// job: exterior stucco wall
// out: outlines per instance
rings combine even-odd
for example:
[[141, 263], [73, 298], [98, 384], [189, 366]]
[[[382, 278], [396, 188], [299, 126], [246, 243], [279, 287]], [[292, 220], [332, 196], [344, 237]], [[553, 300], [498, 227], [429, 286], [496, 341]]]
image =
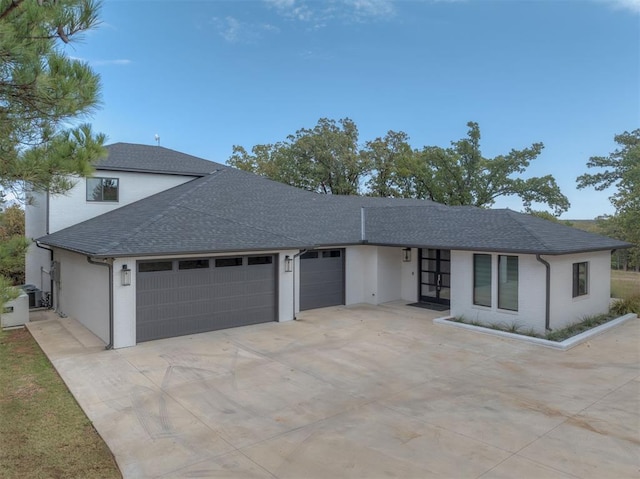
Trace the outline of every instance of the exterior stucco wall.
[[119, 178], [119, 200], [115, 202], [95, 202], [86, 200], [86, 178], [78, 178], [75, 185], [67, 194], [50, 197], [49, 234], [113, 210], [194, 179], [190, 176], [155, 174], [99, 170], [95, 172], [94, 177]]
[[[492, 253], [492, 307], [473, 305], [473, 252], [452, 251], [452, 296], [451, 315], [456, 316], [464, 316], [467, 320], [506, 326], [519, 325], [522, 330], [532, 329], [539, 333], [545, 333], [546, 277], [546, 267], [537, 261], [535, 255], [518, 255], [519, 263], [518, 312], [506, 311], [498, 308], [498, 282], [497, 253]], [[610, 251], [604, 251], [570, 255], [551, 256], [542, 254], [542, 258], [550, 264], [551, 281], [550, 290], [550, 328], [554, 330], [582, 320], [585, 316], [606, 313], [609, 307], [610, 287]], [[572, 298], [573, 272], [573, 263], [589, 262], [589, 294]]]
[[[28, 248], [25, 260], [25, 265], [26, 283], [34, 285], [44, 291], [50, 292], [50, 278], [49, 274], [50, 260], [50, 253], [38, 247], [33, 242]], [[30, 194], [30, 199], [25, 208], [25, 236], [32, 240], [40, 237], [46, 234], [47, 221], [46, 208], [47, 197], [45, 193], [41, 192], [35, 192]]]
[[385, 247], [377, 247], [378, 270], [377, 281], [377, 290], [378, 292], [376, 305], [386, 302], [401, 299], [401, 284], [402, 250], [399, 248]]
[[[584, 317], [608, 312], [610, 300], [611, 256], [610, 251], [597, 252], [571, 255], [555, 256], [541, 256], [551, 264], [551, 304], [550, 325], [551, 329], [559, 329], [570, 324], [581, 321]], [[573, 263], [588, 262], [588, 294], [574, 298], [572, 289], [573, 281]]]
[[345, 304], [348, 305], [363, 303], [376, 304], [378, 264], [377, 263], [377, 251], [376, 247], [370, 246], [359, 245], [347, 247], [345, 253]]
[[518, 257], [518, 311], [509, 311], [498, 308], [498, 259], [499, 253], [492, 253], [492, 307], [473, 305], [473, 252], [463, 251], [451, 251], [451, 315], [458, 317], [462, 316], [469, 321], [479, 321], [483, 323], [507, 326], [517, 325], [524, 330], [532, 329], [540, 333], [544, 332], [545, 322], [546, 268], [537, 261], [534, 255], [510, 255]]
[[411, 302], [418, 302], [418, 280], [419, 276], [418, 272], [420, 267], [419, 264], [418, 249], [412, 247], [411, 252], [411, 262], [401, 262], [401, 292], [400, 299]]
[[86, 256], [57, 249], [54, 252], [54, 260], [60, 262], [60, 282], [55, 287], [55, 307], [57, 312], [63, 315], [73, 317], [95, 334], [107, 344], [109, 340], [109, 323], [108, 286], [109, 276], [107, 267], [95, 265], [88, 263]]
[[[130, 347], [136, 345], [136, 262], [139, 260], [189, 258], [227, 256], [234, 255], [234, 253], [179, 256], [163, 257], [159, 256], [155, 257], [149, 256], [141, 257], [119, 258], [114, 261], [114, 348]], [[295, 250], [284, 250], [282, 251], [261, 251], [236, 253], [240, 255], [263, 254], [277, 254], [278, 258], [277, 275], [278, 273], [277, 284], [278, 306], [277, 319], [281, 322], [294, 319], [293, 304], [294, 272], [284, 272], [284, 258], [288, 255], [292, 257], [299, 251]], [[121, 286], [120, 271], [125, 264], [132, 270], [131, 286]], [[299, 288], [298, 275], [296, 275], [296, 289]]]
[[417, 293], [417, 278], [416, 274], [417, 262], [416, 256], [417, 250], [412, 250], [412, 261], [407, 263], [402, 262], [402, 248], [394, 247], [383, 247], [364, 245], [346, 247], [345, 277], [346, 299], [346, 305], [362, 303], [377, 304], [397, 300], [416, 301]]

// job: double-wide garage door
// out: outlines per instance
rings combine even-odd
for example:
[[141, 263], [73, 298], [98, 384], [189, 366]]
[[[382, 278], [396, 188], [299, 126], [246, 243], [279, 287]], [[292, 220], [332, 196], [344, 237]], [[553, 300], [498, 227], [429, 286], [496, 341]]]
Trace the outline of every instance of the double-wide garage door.
[[300, 258], [300, 310], [305, 310], [345, 304], [344, 285], [344, 249], [333, 249], [331, 250], [315, 250], [304, 253]]
[[144, 261], [138, 262], [136, 279], [137, 293], [137, 342], [273, 321], [277, 318], [276, 256], [271, 255]]

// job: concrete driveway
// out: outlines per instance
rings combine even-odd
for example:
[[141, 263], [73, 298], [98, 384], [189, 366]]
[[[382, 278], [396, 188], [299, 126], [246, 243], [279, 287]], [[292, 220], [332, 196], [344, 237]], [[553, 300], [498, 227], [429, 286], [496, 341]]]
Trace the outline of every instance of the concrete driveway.
[[439, 313], [394, 303], [381, 306], [336, 307], [300, 313], [298, 322], [265, 324], [146, 343], [127, 349], [105, 352], [103, 343], [72, 319], [52, 319], [29, 323], [29, 328], [114, 454], [125, 477], [350, 478], [427, 478], [431, 477], [512, 478], [638, 477], [640, 473], [640, 321], [634, 320], [569, 351], [562, 352], [431, 323]]

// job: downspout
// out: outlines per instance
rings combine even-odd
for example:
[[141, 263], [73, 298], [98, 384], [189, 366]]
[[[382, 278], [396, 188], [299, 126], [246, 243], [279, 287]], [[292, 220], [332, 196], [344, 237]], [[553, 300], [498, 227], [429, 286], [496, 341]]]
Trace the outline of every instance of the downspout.
[[551, 274], [550, 265], [546, 260], [542, 259], [540, 254], [536, 254], [536, 260], [544, 265], [546, 269], [546, 287], [545, 310], [545, 330], [551, 331], [550, 324], [550, 284]]
[[87, 256], [87, 261], [92, 264], [102, 266], [108, 267], [109, 273], [109, 298], [108, 303], [109, 325], [109, 342], [104, 349], [109, 350], [113, 348], [114, 324], [113, 299], [113, 258], [106, 258], [101, 262], [92, 260], [91, 257]]
[[296, 286], [295, 280], [296, 276], [295, 275], [296, 268], [295, 267], [295, 261], [296, 259], [307, 251], [306, 249], [303, 249], [293, 256], [292, 264], [293, 280], [293, 320], [297, 320], [296, 311], [296, 291], [295, 284]]
[[[53, 277], [49, 271], [50, 281], [50, 300], [49, 305], [53, 310], [54, 298], [54, 282]], [[38, 241], [35, 241], [36, 247], [49, 251], [50, 255], [50, 263], [53, 263], [54, 259], [54, 254], [52, 249], [40, 245]], [[42, 281], [42, 266], [41, 268], [41, 283]], [[41, 286], [42, 288], [42, 283]]]

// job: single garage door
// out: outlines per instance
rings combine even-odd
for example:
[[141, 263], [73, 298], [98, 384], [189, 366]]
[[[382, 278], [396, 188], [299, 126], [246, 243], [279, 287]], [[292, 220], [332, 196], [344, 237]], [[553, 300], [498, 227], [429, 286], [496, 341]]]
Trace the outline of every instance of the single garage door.
[[300, 256], [300, 310], [305, 310], [344, 304], [344, 249], [333, 249], [331, 250], [319, 250], [309, 251]]
[[267, 322], [276, 320], [277, 303], [276, 298], [276, 257], [272, 255], [143, 261], [138, 262], [136, 279], [137, 293], [137, 342]]

